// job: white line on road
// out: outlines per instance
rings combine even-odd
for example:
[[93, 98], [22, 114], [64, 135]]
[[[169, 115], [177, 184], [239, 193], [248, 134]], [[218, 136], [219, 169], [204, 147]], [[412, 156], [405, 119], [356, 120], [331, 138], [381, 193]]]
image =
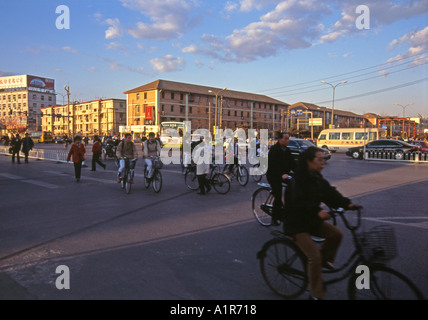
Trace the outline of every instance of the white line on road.
[[[362, 219], [370, 221], [394, 224], [420, 228], [427, 229], [428, 229], [428, 217], [373, 217], [369, 218], [362, 218]], [[406, 220], [410, 222], [406, 222], [392, 221], [394, 220]], [[410, 221], [413, 220], [422, 220], [422, 221], [412, 222]]]
[[18, 180], [22, 182], [31, 184], [39, 186], [50, 189], [55, 189], [60, 188], [60, 186], [48, 183], [41, 181], [36, 180], [18, 176], [6, 173], [0, 173], [0, 176], [4, 177], [8, 179], [14, 180]]

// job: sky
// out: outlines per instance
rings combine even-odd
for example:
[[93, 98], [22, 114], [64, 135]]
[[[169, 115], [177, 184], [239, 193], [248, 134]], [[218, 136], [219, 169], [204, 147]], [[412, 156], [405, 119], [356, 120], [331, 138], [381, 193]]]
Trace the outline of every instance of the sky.
[[262, 94], [290, 104], [302, 101], [331, 108], [334, 90], [335, 108], [361, 114], [372, 112], [384, 116], [428, 117], [428, 0], [403, 1], [395, 0], [358, 1], [278, 0], [53, 0], [1, 0], [0, 5], [0, 76], [27, 74], [56, 79], [57, 102], [61, 104], [65, 94], [64, 85], [70, 86], [71, 100], [86, 101], [102, 98], [126, 98], [123, 92], [159, 79], [168, 80]]

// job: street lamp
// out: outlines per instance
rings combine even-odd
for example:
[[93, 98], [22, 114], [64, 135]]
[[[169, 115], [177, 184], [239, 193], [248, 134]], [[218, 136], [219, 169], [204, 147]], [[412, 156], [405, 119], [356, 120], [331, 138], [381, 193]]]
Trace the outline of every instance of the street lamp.
[[322, 81], [320, 82], [329, 85], [333, 88], [333, 93], [332, 110], [332, 117], [331, 124], [333, 129], [334, 127], [334, 109], [335, 95], [335, 91], [336, 87], [340, 85], [340, 84], [344, 84], [348, 82], [349, 81], [343, 81], [335, 85], [332, 84], [324, 81]]
[[70, 90], [69, 86], [65, 85], [64, 84], [64, 88], [67, 94], [67, 117], [66, 117], [68, 124], [67, 126], [68, 130], [68, 135], [70, 135], [70, 127], [69, 116], [68, 118], [69, 114], [69, 110], [70, 96]]
[[405, 118], [405, 109], [406, 107], [414, 105], [413, 101], [412, 103], [408, 104], [404, 106], [400, 104], [394, 103], [395, 106], [399, 106], [403, 108], [403, 118]]
[[[216, 93], [214, 94], [216, 95], [215, 102], [216, 106], [215, 104], [215, 120], [214, 127], [217, 128], [217, 122], [218, 106], [218, 94], [223, 91], [227, 90], [227, 88], [224, 88], [220, 90]], [[209, 93], [215, 93], [212, 90], [208, 90]]]

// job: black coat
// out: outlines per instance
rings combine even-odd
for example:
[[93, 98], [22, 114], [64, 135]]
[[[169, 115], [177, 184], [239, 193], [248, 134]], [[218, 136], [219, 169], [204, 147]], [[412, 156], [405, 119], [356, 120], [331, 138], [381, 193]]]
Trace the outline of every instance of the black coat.
[[271, 184], [282, 184], [282, 175], [287, 174], [295, 168], [295, 161], [289, 149], [285, 147], [285, 152], [282, 148], [278, 142], [270, 150], [268, 156], [268, 169], [266, 173], [267, 180]]
[[22, 152], [25, 152], [23, 153], [30, 151], [34, 147], [34, 143], [32, 139], [33, 138], [27, 137], [29, 138], [23, 138], [22, 141]]
[[18, 138], [17, 139], [16, 137], [11, 140], [11, 146], [13, 150], [14, 153], [16, 153], [20, 151], [22, 143], [22, 140]]
[[328, 181], [324, 179], [320, 173], [309, 172], [298, 172], [294, 174], [293, 179], [285, 193], [285, 203], [284, 208], [285, 212], [284, 219], [284, 233], [291, 234], [306, 232], [312, 234], [316, 234], [319, 230], [322, 221], [317, 214], [322, 210], [321, 206], [322, 202], [331, 208], [347, 208], [351, 202], [349, 198], [344, 197], [337, 191], [335, 187], [331, 186]]

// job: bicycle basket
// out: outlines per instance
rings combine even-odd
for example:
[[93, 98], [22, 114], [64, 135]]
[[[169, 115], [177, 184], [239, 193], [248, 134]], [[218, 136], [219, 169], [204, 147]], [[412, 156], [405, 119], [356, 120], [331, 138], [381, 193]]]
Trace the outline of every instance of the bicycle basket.
[[163, 163], [160, 158], [154, 158], [152, 164], [153, 162], [153, 167], [154, 169], [158, 169], [159, 170], [163, 168]]
[[397, 250], [396, 241], [393, 229], [391, 226], [380, 225], [373, 228], [368, 232], [361, 233], [359, 236], [360, 243], [362, 247], [362, 253], [366, 260], [375, 263], [385, 263], [395, 258], [397, 254]]

